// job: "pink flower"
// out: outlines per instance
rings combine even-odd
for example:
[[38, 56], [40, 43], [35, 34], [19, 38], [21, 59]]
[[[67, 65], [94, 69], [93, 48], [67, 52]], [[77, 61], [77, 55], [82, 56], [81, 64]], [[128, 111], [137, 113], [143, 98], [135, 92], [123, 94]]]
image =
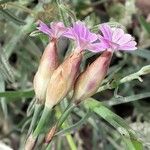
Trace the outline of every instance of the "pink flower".
[[101, 25], [100, 30], [102, 32], [102, 36], [100, 35], [99, 34], [99, 39], [102, 44], [103, 42], [104, 49], [119, 50], [129, 51], [132, 50], [136, 50], [137, 48], [136, 46], [137, 44], [132, 36], [129, 34], [124, 33], [124, 31], [122, 29], [118, 28], [112, 28], [107, 24], [105, 23]]
[[46, 34], [52, 38], [58, 39], [58, 38], [64, 34], [64, 32], [68, 31], [67, 30], [67, 29], [62, 22], [52, 22], [50, 23], [50, 27], [46, 25], [46, 24], [41, 21], [40, 20], [39, 25], [37, 28], [38, 30]]
[[104, 51], [99, 57], [80, 74], [75, 82], [73, 97], [72, 98], [75, 103], [78, 103], [90, 97], [96, 93], [106, 75], [109, 68], [109, 67], [113, 52], [111, 51]]
[[81, 51], [85, 49], [87, 49], [93, 52], [98, 52], [105, 49], [103, 47], [100, 43], [95, 42], [97, 41], [98, 37], [95, 33], [90, 32], [90, 30], [86, 27], [84, 23], [80, 21], [78, 21], [73, 24], [73, 27], [68, 28], [68, 30], [64, 35], [65, 37], [75, 40], [77, 46], [77, 50], [78, 49]]

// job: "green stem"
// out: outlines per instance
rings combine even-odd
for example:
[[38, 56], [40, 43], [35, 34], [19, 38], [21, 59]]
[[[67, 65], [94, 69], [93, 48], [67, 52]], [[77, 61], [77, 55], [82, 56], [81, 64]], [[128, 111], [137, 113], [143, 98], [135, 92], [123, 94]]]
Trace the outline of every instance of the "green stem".
[[67, 127], [66, 128], [56, 133], [55, 136], [60, 136], [70, 132], [73, 131], [73, 130], [78, 128], [85, 123], [86, 120], [90, 117], [92, 113], [90, 111], [83, 117], [82, 118], [82, 119], [76, 123], [71, 126], [68, 127], [68, 124], [67, 126], [66, 124]]
[[45, 150], [50, 150], [51, 148], [51, 144], [52, 143], [48, 144]]
[[[76, 104], [75, 103], [71, 103], [70, 105], [68, 105], [68, 107], [65, 109], [65, 111], [63, 112], [62, 116], [58, 119], [57, 123], [55, 124], [56, 125], [55, 133], [57, 132], [57, 129], [59, 129], [69, 115], [70, 113], [76, 107]], [[50, 145], [52, 144], [50, 143], [47, 146], [46, 150], [48, 150]], [[70, 141], [70, 137], [67, 137], [67, 140], [68, 140], [68, 138], [69, 138]], [[55, 134], [53, 136], [50, 141], [51, 141]], [[68, 141], [68, 142], [70, 142]], [[74, 144], [74, 145], [76, 145]], [[71, 142], [72, 143], [72, 142]], [[70, 144], [69, 144], [70, 145]]]
[[[124, 78], [121, 79], [117, 82], [118, 86], [121, 84], [132, 81], [132, 80], [139, 79], [137, 80], [142, 81], [141, 77], [139, 76], [145, 75], [150, 73], [150, 65], [148, 65], [143, 67], [139, 70], [139, 71], [124, 77]], [[117, 87], [113, 85], [113, 81], [112, 83], [109, 83], [100, 87], [97, 92], [97, 93], [100, 92], [101, 92], [108, 89], [113, 89]]]
[[41, 117], [39, 122], [34, 132], [33, 133], [33, 137], [37, 138], [38, 136], [41, 132], [44, 126], [47, 119], [48, 115], [50, 115], [51, 111], [51, 109], [45, 106]]
[[38, 119], [38, 117], [43, 105], [39, 104], [35, 104], [34, 112], [31, 122], [28, 132], [27, 137], [28, 137], [33, 130]]
[[72, 110], [76, 107], [76, 104], [75, 103], [71, 103], [66, 109], [62, 115], [59, 119], [57, 123], [57, 128], [60, 128], [63, 123], [69, 115]]
[[69, 134], [67, 135], [66, 136], [67, 140], [69, 145], [71, 149], [72, 150], [77, 150], [77, 148], [71, 135]]

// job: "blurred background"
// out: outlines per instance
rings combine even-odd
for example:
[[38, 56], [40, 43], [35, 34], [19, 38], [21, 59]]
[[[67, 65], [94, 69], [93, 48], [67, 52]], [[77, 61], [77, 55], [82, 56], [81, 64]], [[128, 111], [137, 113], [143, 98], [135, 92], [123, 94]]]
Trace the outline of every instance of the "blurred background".
[[[24, 140], [29, 124], [31, 120], [31, 116], [27, 116], [26, 112], [28, 107], [34, 96], [32, 84], [33, 78], [38, 66], [41, 55], [48, 42], [48, 37], [36, 30], [37, 22], [39, 19], [48, 24], [52, 21], [62, 20], [66, 25], [70, 25], [75, 19], [84, 20], [89, 28], [96, 33], [98, 30], [97, 25], [104, 22], [108, 22], [115, 26], [121, 24], [127, 32], [134, 36], [138, 44], [138, 50], [131, 53], [123, 53], [117, 52], [113, 57], [108, 75], [103, 84], [104, 86], [107, 82], [111, 83], [113, 80], [113, 85], [112, 89], [102, 90], [93, 96], [96, 100], [101, 101], [108, 106], [110, 110], [111, 110], [121, 117], [135, 130], [143, 144], [145, 149], [150, 149], [150, 101], [150, 81], [148, 73], [150, 73], [150, 68], [141, 74], [138, 74], [134, 80], [118, 85], [117, 82], [124, 77], [137, 72], [142, 68], [150, 64], [150, 0], [64, 0], [60, 1], [50, 0], [0, 0], [0, 150], [7, 150], [11, 149], [15, 150], [19, 150], [23, 149]], [[94, 114], [80, 126], [71, 132], [69, 138], [65, 135], [57, 137], [52, 144], [51, 149], [61, 150], [63, 149], [68, 150], [99, 150], [122, 150], [126, 149], [117, 130], [95, 114]], [[73, 124], [82, 119], [86, 111], [81, 105], [79, 108], [73, 111], [69, 118], [68, 124]], [[61, 39], [58, 46], [61, 60], [63, 59], [70, 49], [70, 43], [65, 39]], [[85, 56], [82, 66], [83, 68], [95, 59], [99, 54], [94, 55], [88, 52]], [[39, 146], [37, 150], [43, 149]], [[8, 148], [5, 147], [7, 144]]]

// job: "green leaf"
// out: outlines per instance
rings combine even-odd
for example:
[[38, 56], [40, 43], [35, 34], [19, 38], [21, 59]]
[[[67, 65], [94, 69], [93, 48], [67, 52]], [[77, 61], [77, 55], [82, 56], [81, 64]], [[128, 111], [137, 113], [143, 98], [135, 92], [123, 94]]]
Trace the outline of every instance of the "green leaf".
[[84, 102], [84, 106], [88, 109], [92, 110], [94, 112], [99, 116], [101, 117], [114, 127], [122, 136], [130, 140], [133, 139], [135, 140], [133, 141], [135, 141], [140, 144], [140, 143], [137, 138], [134, 130], [132, 130], [124, 120], [120, 117], [114, 113], [105, 106], [100, 102], [93, 99], [94, 98], [90, 98], [88, 99]]
[[24, 91], [12, 91], [0, 92], [0, 97], [12, 98], [10, 99], [5, 100], [8, 102], [16, 101], [18, 99], [11, 99], [14, 98], [22, 98], [23, 97], [28, 98], [32, 98], [34, 95], [34, 91], [32, 90], [28, 90]]
[[125, 97], [113, 98], [108, 101], [104, 102], [104, 103], [109, 105], [110, 106], [121, 104], [130, 102], [138, 100], [145, 98], [146, 98], [150, 97], [150, 92], [146, 92], [144, 93], [138, 94], [130, 96]]
[[90, 117], [91, 113], [89, 111], [81, 120], [71, 126], [56, 133], [55, 136], [58, 136], [63, 135], [72, 131], [78, 128], [83, 124], [84, 124], [86, 120]]
[[18, 18], [18, 17], [13, 14], [11, 14], [13, 13], [7, 10], [0, 10], [1, 15], [6, 19], [7, 19], [19, 25], [25, 25], [26, 23], [22, 20]]
[[[3, 97], [1, 98], [0, 99], [1, 105], [4, 115], [5, 118], [7, 118], [8, 114], [7, 104], [4, 97]], [[4, 92], [5, 90], [5, 82], [1, 74], [0, 75], [0, 92]]]
[[140, 57], [145, 59], [150, 60], [150, 51], [146, 49], [139, 49], [131, 53], [132, 54]]
[[0, 72], [5, 80], [7, 81], [14, 82], [15, 80], [14, 73], [6, 57], [6, 52], [5, 54], [3, 49], [2, 49], [0, 57]]
[[0, 5], [2, 4], [6, 4], [5, 3], [14, 1], [16, 0], [0, 0]]
[[143, 27], [147, 32], [148, 33], [150, 34], [150, 23], [146, 22], [145, 18], [143, 16], [139, 16], [138, 18], [141, 25], [142, 27], [143, 25]]
[[143, 150], [143, 147], [141, 142], [133, 139], [129, 139], [125, 137], [123, 137], [124, 142], [125, 140], [126, 146], [128, 149], [129, 150]]
[[129, 144], [130, 141], [130, 148], [129, 150], [134, 150], [135, 149], [130, 149], [132, 148], [131, 147], [136, 149], [135, 150], [142, 150], [141, 147], [142, 147], [142, 143], [139, 142], [137, 138], [135, 133], [122, 118], [117, 115], [110, 110], [100, 102], [97, 101], [91, 98], [87, 99], [84, 103], [84, 106], [88, 109], [89, 109], [96, 113], [97, 115], [101, 117], [114, 127], [123, 137]]
[[69, 13], [68, 14], [72, 19], [74, 21], [74, 23], [77, 19], [73, 11], [67, 7], [65, 5], [61, 4], [60, 7], [65, 13]]

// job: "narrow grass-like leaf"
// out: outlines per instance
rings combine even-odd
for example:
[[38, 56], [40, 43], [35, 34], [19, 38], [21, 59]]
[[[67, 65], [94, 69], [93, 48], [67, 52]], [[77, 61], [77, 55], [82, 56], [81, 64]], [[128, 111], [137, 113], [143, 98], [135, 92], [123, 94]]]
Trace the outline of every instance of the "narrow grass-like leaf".
[[108, 89], [112, 89], [116, 88], [121, 84], [132, 81], [132, 80], [136, 80], [135, 79], [140, 81], [141, 83], [143, 81], [141, 77], [139, 76], [145, 75], [150, 73], [150, 65], [149, 65], [142, 67], [140, 70], [134, 73], [130, 74], [127, 76], [126, 76], [118, 81], [116, 83], [116, 80], [114, 80], [110, 83], [108, 83], [100, 87], [97, 92], [100, 92]]
[[63, 135], [72, 131], [78, 128], [85, 123], [88, 118], [89, 118], [91, 114], [89, 111], [81, 120], [71, 126], [56, 133], [55, 136], [58, 136]]
[[125, 140], [126, 146], [128, 149], [129, 150], [143, 150], [143, 148], [142, 143], [138, 141], [133, 139], [129, 139], [125, 137], [123, 137], [124, 142]]
[[133, 131], [123, 119], [114, 113], [102, 104], [102, 103], [95, 100], [91, 98], [89, 98], [86, 102], [85, 100], [84, 106], [89, 109], [96, 113], [97, 115], [101, 117], [114, 127], [123, 137], [123, 138], [127, 139], [128, 144], [130, 144], [129, 150], [142, 150], [141, 147], [142, 147], [142, 143], [138, 140], [136, 136], [135, 131]]
[[140, 21], [141, 26], [143, 26], [143, 27], [147, 32], [148, 33], [150, 34], [150, 23], [146, 22], [145, 18], [142, 16], [137, 17], [139, 18], [139, 23]]
[[[4, 45], [3, 48], [5, 52], [8, 52], [4, 54], [6, 54], [6, 55], [7, 60], [16, 47], [18, 48], [19, 47], [19, 43], [23, 43], [22, 42], [25, 38], [28, 33], [30, 32], [32, 31], [30, 31], [32, 27], [35, 20], [36, 19], [30, 16], [28, 16], [25, 20], [26, 23], [27, 21], [27, 24], [23, 26], [16, 26], [15, 28], [16, 30], [13, 36], [9, 41], [9, 42]], [[41, 10], [42, 7], [40, 3], [39, 3], [32, 9], [37, 11], [37, 12]]]
[[132, 130], [124, 120], [120, 117], [114, 113], [106, 107], [100, 102], [97, 101], [92, 98], [89, 98], [89, 99], [85, 101], [84, 106], [89, 109], [91, 110], [101, 117], [114, 127], [122, 136], [128, 138], [130, 140], [134, 139], [134, 141], [138, 142], [140, 145], [140, 143], [137, 138], [134, 130]]
[[146, 49], [139, 49], [131, 53], [132, 54], [140, 57], [145, 59], [150, 60], [150, 51]]
[[125, 97], [113, 98], [108, 101], [104, 102], [105, 103], [109, 105], [110, 106], [112, 106], [120, 104], [127, 103], [138, 100], [145, 98], [146, 98], [150, 97], [150, 92], [147, 92], [143, 93], [130, 96]]
[[18, 100], [16, 99], [11, 99], [14, 98], [22, 98], [23, 97], [28, 98], [32, 98], [34, 95], [34, 91], [32, 90], [27, 90], [25, 91], [12, 91], [0, 92], [0, 97], [12, 98], [10, 99], [6, 99], [7, 102], [12, 102]]
[[31, 134], [31, 131], [32, 133], [34, 129], [36, 124], [39, 117], [40, 111], [42, 110], [42, 106], [44, 105], [39, 104], [35, 104], [34, 111], [30, 125], [28, 132], [27, 137]]
[[[8, 114], [7, 104], [4, 97], [3, 97], [1, 98], [0, 99], [1, 106], [4, 114], [5, 120], [7, 118]], [[1, 74], [0, 75], [0, 92], [4, 92], [5, 90], [5, 82]]]
[[5, 3], [14, 1], [16, 0], [0, 0], [0, 5], [2, 4], [6, 4]]
[[7, 20], [9, 20], [19, 25], [25, 25], [26, 23], [22, 20], [18, 18], [18, 17], [13, 14], [11, 14], [13, 13], [8, 10], [1, 9], [0, 12], [1, 15]]
[[3, 49], [2, 49], [0, 57], [0, 70], [5, 80], [10, 82], [14, 82], [15, 80], [14, 73], [6, 57], [6, 55], [3, 51]]
[[77, 19], [73, 11], [64, 5], [60, 5], [61, 9], [65, 12], [69, 14], [68, 15], [73, 19], [74, 23]]

